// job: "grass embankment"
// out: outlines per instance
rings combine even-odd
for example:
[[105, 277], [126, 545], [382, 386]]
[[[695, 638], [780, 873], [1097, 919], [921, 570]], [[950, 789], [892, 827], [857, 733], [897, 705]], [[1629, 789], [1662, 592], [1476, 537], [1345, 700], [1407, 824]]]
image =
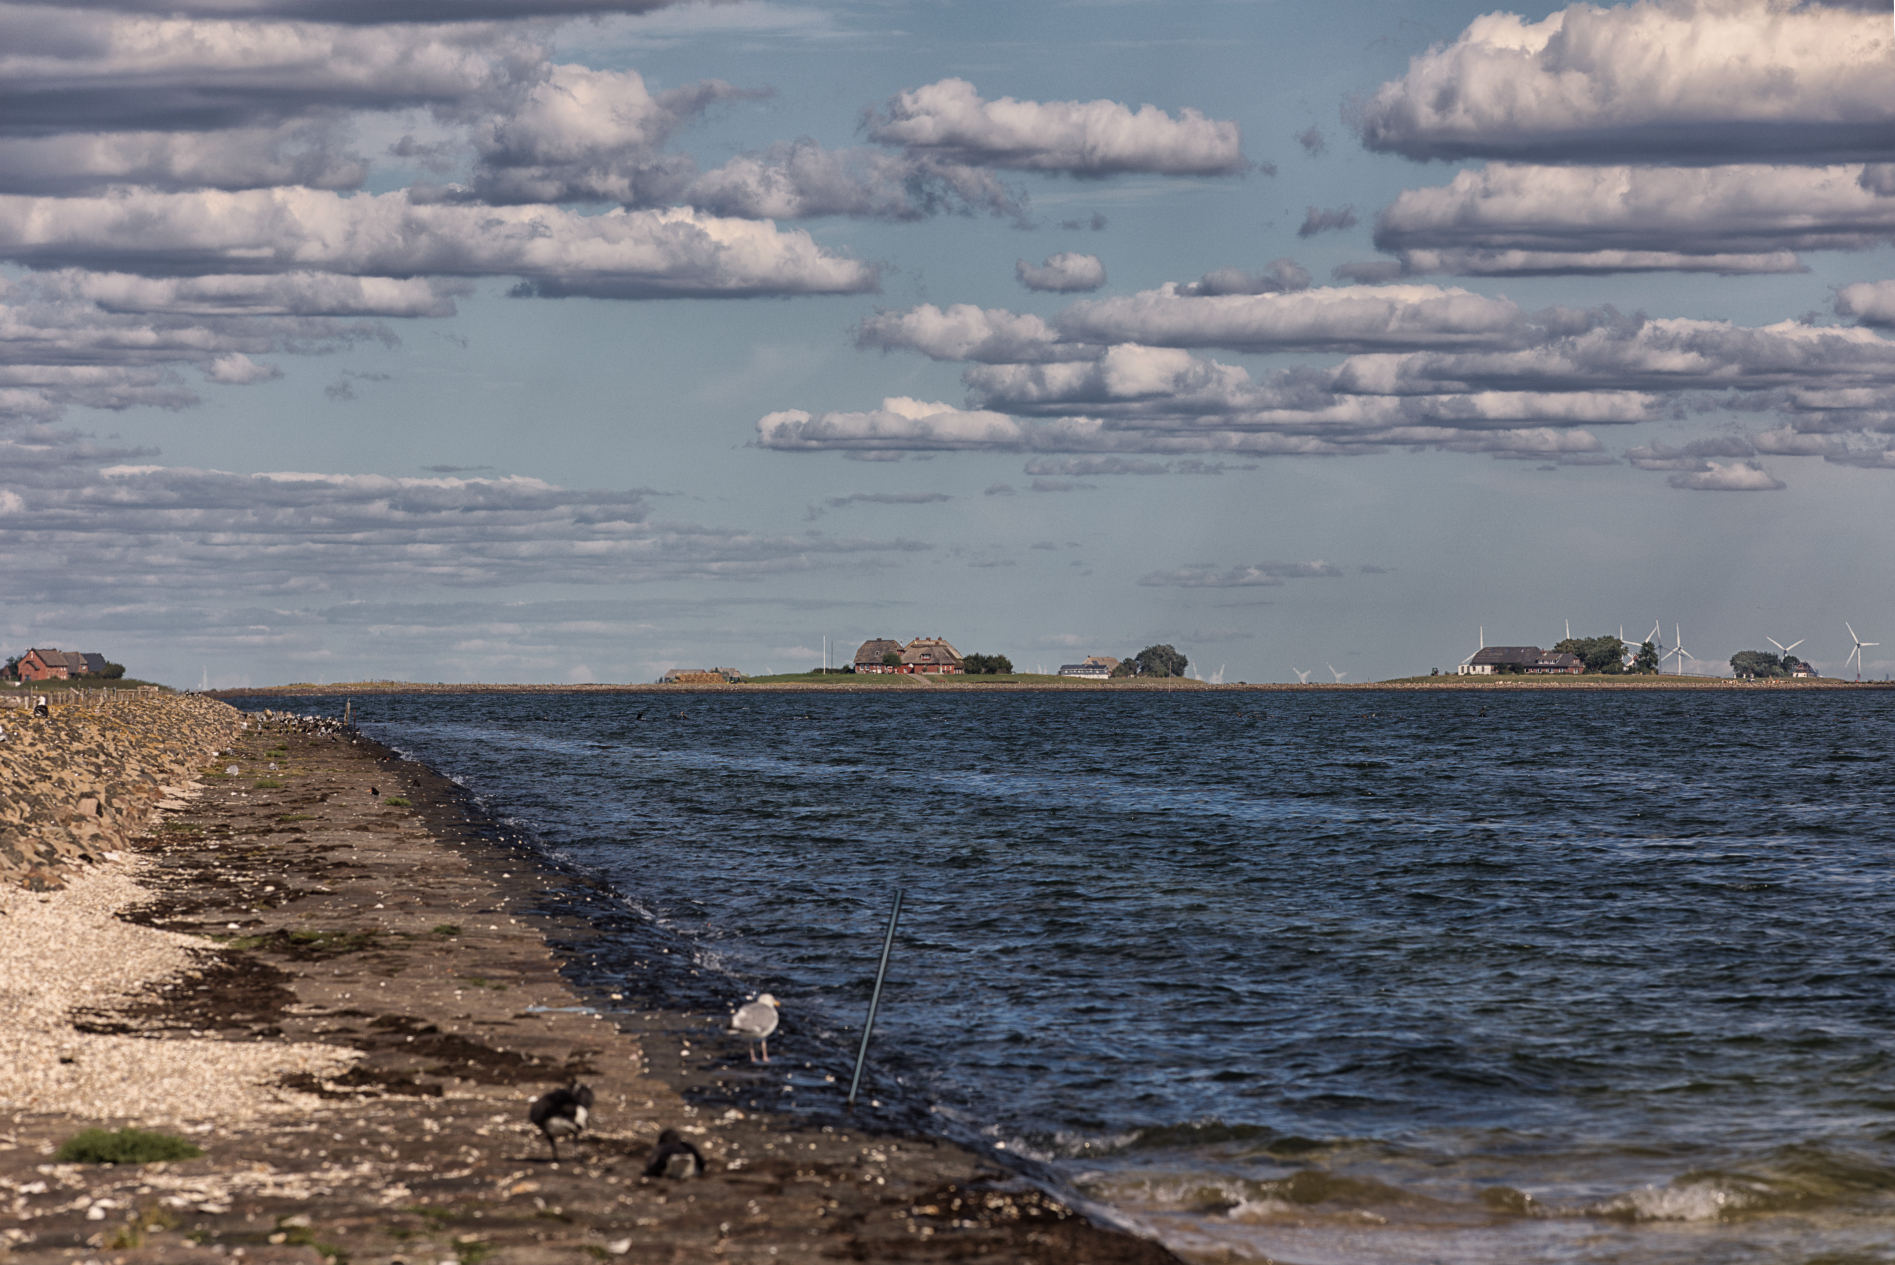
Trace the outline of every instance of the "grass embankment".
[[1885, 683], [1822, 677], [1743, 680], [1733, 678], [1686, 675], [1584, 674], [1579, 676], [1544, 674], [1496, 675], [1447, 675], [1417, 676], [1350, 685], [1312, 685], [1301, 688], [1344, 689], [1396, 688], [1501, 689], [1513, 688], [1585, 690], [1609, 689], [1829, 689], [1880, 686]]
[[903, 686], [997, 684], [1095, 684], [1099, 683], [1049, 674], [1032, 674], [1024, 673], [957, 675], [877, 673], [810, 672], [761, 675], [747, 678], [744, 684], [829, 684], [859, 686]]
[[93, 677], [75, 679], [0, 683], [0, 698], [17, 697], [38, 694], [52, 696], [104, 690], [119, 690], [144, 689], [169, 691], [170, 687], [158, 683], [132, 678], [113, 679]]

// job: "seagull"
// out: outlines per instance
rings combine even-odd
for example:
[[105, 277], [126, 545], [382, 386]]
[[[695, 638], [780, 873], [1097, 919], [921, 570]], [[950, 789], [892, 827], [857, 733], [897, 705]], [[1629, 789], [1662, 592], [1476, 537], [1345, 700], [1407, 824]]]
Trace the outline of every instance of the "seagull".
[[[771, 994], [763, 993], [755, 1000], [739, 1008], [732, 1016], [727, 1032], [758, 1042], [762, 1051], [762, 1061], [768, 1063], [767, 1039], [778, 1027], [777, 1001]], [[753, 1050], [750, 1057], [753, 1062], [758, 1061], [757, 1051]]]
[[576, 1138], [587, 1126], [589, 1110], [595, 1099], [591, 1088], [575, 1081], [571, 1086], [554, 1090], [535, 1100], [529, 1110], [529, 1122], [541, 1130], [551, 1146], [554, 1162], [558, 1161], [557, 1142], [561, 1136]]
[[687, 1179], [701, 1175], [706, 1170], [705, 1161], [695, 1146], [683, 1139], [677, 1129], [667, 1128], [661, 1134], [644, 1171], [646, 1177], [667, 1177], [677, 1179]]

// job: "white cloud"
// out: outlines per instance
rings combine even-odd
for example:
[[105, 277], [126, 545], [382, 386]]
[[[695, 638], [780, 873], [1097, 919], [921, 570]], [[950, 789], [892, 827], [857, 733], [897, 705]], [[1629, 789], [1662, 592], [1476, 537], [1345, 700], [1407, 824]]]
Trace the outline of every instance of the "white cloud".
[[1051, 459], [1043, 458], [1030, 461], [1024, 466], [1023, 473], [1036, 476], [1091, 477], [1102, 475], [1153, 475], [1169, 473], [1170, 464], [1134, 458], [1109, 456], [1105, 457], [1071, 457]]
[[1277, 258], [1255, 275], [1234, 267], [1226, 266], [1204, 274], [1198, 281], [1177, 286], [1177, 292], [1191, 297], [1225, 295], [1251, 295], [1305, 290], [1310, 287], [1311, 277], [1308, 271], [1291, 258]]
[[290, 20], [192, 19], [8, 4], [0, 50], [0, 125], [17, 135], [89, 131], [109, 133], [273, 127], [294, 118], [327, 116], [343, 110], [383, 110], [431, 104], [450, 105], [500, 88], [543, 63], [544, 53], [532, 29], [523, 25], [460, 24], [335, 25]]
[[1677, 270], [1728, 273], [1802, 272], [1797, 250], [1863, 250], [1895, 239], [1895, 199], [1864, 187], [1861, 166], [1553, 167], [1492, 163], [1483, 169], [1462, 171], [1446, 186], [1406, 190], [1376, 217], [1376, 247], [1400, 255], [1404, 272], [1509, 275]]
[[1880, 327], [1895, 327], [1895, 280], [1849, 284], [1837, 292], [1835, 308], [1838, 315], [1855, 318], [1863, 324]]
[[417, 274], [522, 276], [539, 294], [626, 298], [700, 297], [873, 291], [877, 286], [876, 268], [823, 251], [808, 234], [759, 222], [706, 216], [687, 210], [613, 212], [589, 217], [552, 207], [479, 207], [413, 204], [403, 193], [341, 197], [324, 190], [282, 189], [171, 194], [131, 191], [100, 198], [50, 199], [0, 196], [0, 253], [33, 266], [70, 266], [141, 271], [262, 272], [316, 271], [405, 278]]
[[1520, 350], [1356, 357], [1339, 367], [1335, 383], [1338, 390], [1408, 393], [1467, 391], [1653, 391], [1758, 389], [1819, 384], [1833, 387], [1887, 384], [1895, 380], [1895, 342], [1867, 329], [1784, 322], [1762, 327], [1742, 327], [1729, 322], [1668, 318], [1612, 320]]
[[1055, 327], [1070, 342], [1133, 343], [1169, 347], [1221, 347], [1238, 351], [1361, 351], [1432, 347], [1513, 345], [1530, 339], [1527, 314], [1510, 300], [1430, 285], [1322, 288], [1289, 293], [1191, 296], [1174, 284], [1133, 296], [1079, 301], [1056, 318]]
[[440, 315], [453, 312], [453, 304], [428, 283], [306, 275], [267, 277], [149, 278], [68, 270], [0, 284], [0, 390], [0, 417], [48, 419], [70, 405], [114, 409], [141, 406], [184, 408], [199, 402], [174, 367], [197, 364], [211, 381], [241, 383], [278, 376], [279, 370], [250, 359], [260, 354], [308, 354], [335, 350], [363, 341], [393, 341], [386, 326], [354, 314]]
[[790, 450], [801, 449], [892, 448], [915, 449], [1018, 448], [1026, 445], [1026, 436], [1021, 426], [1005, 414], [961, 410], [943, 403], [927, 403], [907, 397], [886, 398], [880, 409], [857, 413], [833, 412], [814, 416], [798, 409], [770, 413], [758, 421], [759, 446]]
[[680, 4], [685, 0], [458, 0], [448, 9], [436, 0], [77, 0], [67, 7], [78, 9], [107, 9], [163, 15], [182, 14], [195, 17], [268, 18], [368, 24], [437, 21], [483, 22], [562, 15], [601, 14], [641, 14]]
[[1321, 208], [1311, 205], [1306, 208], [1305, 220], [1298, 230], [1298, 237], [1307, 238], [1324, 232], [1343, 231], [1355, 227], [1358, 222], [1353, 205], [1337, 208]]
[[1039, 266], [1030, 265], [1024, 260], [1016, 261], [1016, 278], [1029, 290], [1060, 293], [1081, 292], [1095, 290], [1106, 284], [1106, 270], [1098, 256], [1074, 252], [1064, 252], [1049, 257]]
[[332, 125], [321, 121], [300, 121], [280, 126], [180, 132], [129, 131], [14, 137], [0, 135], [0, 192], [64, 196], [101, 192], [112, 185], [131, 184], [170, 190], [202, 188], [238, 189], [289, 183], [327, 189], [358, 188], [368, 175], [367, 163], [342, 148]]
[[640, 491], [579, 491], [524, 477], [469, 479], [297, 473], [248, 474], [150, 465], [97, 466], [56, 442], [39, 444], [37, 460], [13, 460], [21, 445], [6, 443], [0, 483], [19, 501], [0, 548], [11, 591], [24, 600], [121, 600], [120, 595], [190, 590], [217, 601], [231, 596], [388, 588], [617, 583], [672, 578], [741, 578], [823, 565], [825, 560], [910, 552], [926, 546], [904, 541], [770, 535], [655, 519]]
[[465, 288], [463, 283], [433, 281], [423, 278], [357, 277], [315, 272], [157, 277], [67, 269], [36, 275], [33, 290], [49, 298], [90, 302], [106, 313], [183, 315], [203, 317], [276, 316], [352, 317], [448, 317], [457, 311], [451, 296]]
[[214, 359], [206, 370], [206, 377], [215, 382], [232, 385], [247, 385], [282, 377], [281, 369], [273, 365], [259, 364], [240, 352], [231, 352]]
[[888, 152], [865, 147], [830, 151], [808, 137], [732, 158], [721, 167], [698, 176], [679, 194], [682, 200], [716, 214], [761, 218], [799, 219], [833, 215], [909, 222], [945, 212], [964, 214], [982, 212], [1024, 221], [1025, 195], [1004, 185], [991, 171], [930, 156]]
[[1706, 468], [1699, 472], [1675, 474], [1666, 481], [1669, 487], [1693, 490], [1746, 491], [1779, 490], [1787, 485], [1771, 476], [1755, 463], [1738, 461], [1727, 465], [1715, 462], [1705, 462]]
[[595, 70], [579, 65], [551, 65], [545, 75], [497, 101], [498, 110], [475, 129], [473, 140], [480, 158], [472, 181], [472, 194], [486, 202], [509, 205], [577, 201], [614, 201], [630, 206], [662, 204], [678, 197], [695, 173], [695, 163], [685, 155], [665, 153], [663, 147], [675, 131], [715, 102], [764, 95], [712, 79], [653, 96], [636, 71]]
[[969, 165], [1096, 176], [1136, 172], [1181, 176], [1234, 174], [1248, 168], [1237, 123], [1209, 119], [1195, 109], [1183, 109], [1176, 118], [1148, 104], [1135, 111], [1113, 101], [1034, 102], [1005, 98], [985, 101], [968, 81], [951, 78], [895, 95], [868, 120], [871, 140]]
[[1339, 568], [1322, 561], [1303, 563], [1267, 562], [1221, 570], [1205, 565], [1150, 572], [1138, 580], [1139, 585], [1195, 588], [1279, 587], [1289, 578], [1336, 578], [1343, 574]]
[[937, 360], [1015, 363], [1030, 361], [1076, 359], [1096, 350], [1062, 343], [1052, 327], [1041, 317], [959, 303], [942, 310], [929, 303], [901, 312], [880, 312], [862, 321], [856, 330], [856, 346], [865, 349], [917, 351]]
[[1823, 163], [1870, 160], [1895, 156], [1895, 77], [1889, 73], [1893, 39], [1886, 10], [1864, 11], [1784, 0], [1651, 0], [1608, 8], [1579, 4], [1535, 22], [1499, 11], [1475, 19], [1455, 41], [1414, 58], [1405, 77], [1383, 85], [1360, 109], [1356, 125], [1366, 146], [1416, 159], [1486, 157], [1548, 162]]

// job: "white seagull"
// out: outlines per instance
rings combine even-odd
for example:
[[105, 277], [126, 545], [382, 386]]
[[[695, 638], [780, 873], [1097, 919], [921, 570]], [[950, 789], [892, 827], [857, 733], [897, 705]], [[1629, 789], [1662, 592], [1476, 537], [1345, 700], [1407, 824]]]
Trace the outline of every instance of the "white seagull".
[[[768, 1063], [767, 1039], [778, 1027], [778, 1002], [771, 994], [763, 993], [755, 1000], [740, 1007], [732, 1016], [727, 1032], [759, 1043], [762, 1051], [762, 1061]], [[757, 1051], [751, 1050], [751, 1061], [758, 1061]]]

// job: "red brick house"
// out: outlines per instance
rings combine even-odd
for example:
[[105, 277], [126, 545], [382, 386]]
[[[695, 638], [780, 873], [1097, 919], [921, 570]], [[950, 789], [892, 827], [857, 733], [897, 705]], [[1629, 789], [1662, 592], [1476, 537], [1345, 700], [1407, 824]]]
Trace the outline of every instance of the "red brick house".
[[108, 665], [103, 656], [94, 653], [64, 652], [51, 648], [32, 648], [23, 656], [16, 667], [22, 681], [64, 680], [79, 677], [103, 674]]

